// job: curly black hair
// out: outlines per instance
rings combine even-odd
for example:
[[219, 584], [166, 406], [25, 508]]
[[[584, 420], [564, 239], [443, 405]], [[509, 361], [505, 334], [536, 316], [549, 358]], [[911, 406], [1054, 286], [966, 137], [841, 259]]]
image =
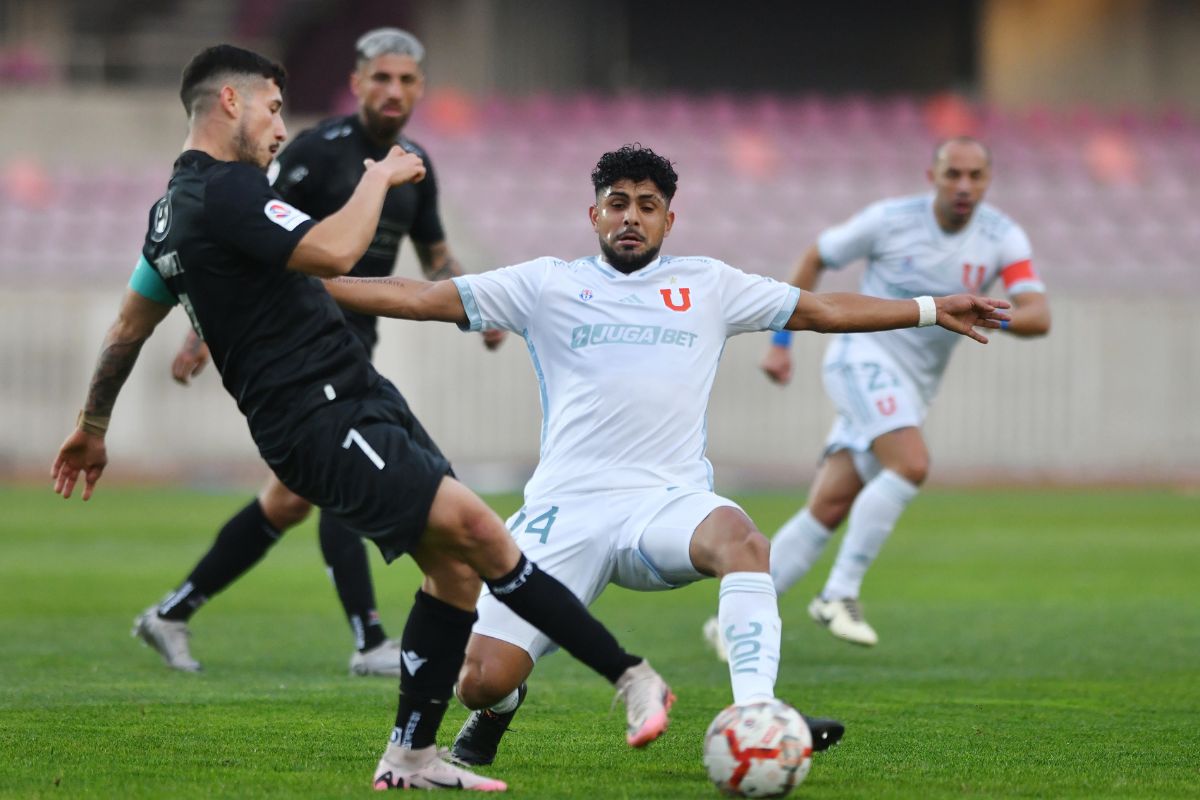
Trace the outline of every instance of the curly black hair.
[[670, 202], [676, 192], [678, 176], [670, 161], [637, 142], [603, 154], [591, 174], [591, 178], [594, 188], [597, 193], [623, 179], [628, 179], [636, 183], [645, 180], [651, 180]]

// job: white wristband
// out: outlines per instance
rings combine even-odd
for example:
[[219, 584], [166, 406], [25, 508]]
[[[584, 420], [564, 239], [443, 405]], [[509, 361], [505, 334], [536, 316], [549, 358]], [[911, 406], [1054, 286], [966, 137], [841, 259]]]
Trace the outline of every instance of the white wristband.
[[927, 295], [914, 298], [919, 308], [919, 320], [916, 327], [926, 327], [936, 324], [937, 320], [937, 311], [936, 304], [932, 296]]

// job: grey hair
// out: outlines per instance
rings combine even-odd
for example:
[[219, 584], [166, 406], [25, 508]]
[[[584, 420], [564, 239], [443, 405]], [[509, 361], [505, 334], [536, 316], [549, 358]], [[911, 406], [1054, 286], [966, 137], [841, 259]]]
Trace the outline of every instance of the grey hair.
[[385, 54], [409, 55], [420, 65], [425, 57], [425, 49], [419, 40], [409, 32], [394, 27], [385, 27], [369, 31], [361, 36], [356, 43], [356, 67], [368, 61]]

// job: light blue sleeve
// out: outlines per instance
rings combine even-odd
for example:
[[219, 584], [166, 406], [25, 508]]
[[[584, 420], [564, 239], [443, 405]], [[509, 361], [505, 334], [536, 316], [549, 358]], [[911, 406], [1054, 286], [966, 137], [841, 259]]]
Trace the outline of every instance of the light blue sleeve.
[[452, 281], [459, 292], [467, 317], [467, 324], [459, 323], [459, 328], [464, 331], [480, 331], [483, 327], [483, 322], [469, 282], [461, 277], [452, 278]]
[[720, 293], [727, 337], [747, 332], [767, 330], [780, 331], [793, 313], [800, 296], [800, 289], [761, 275], [745, 273], [722, 262], [713, 261], [719, 267]]
[[163, 305], [172, 306], [177, 304], [178, 300], [170, 291], [161, 277], [142, 254], [131, 276], [128, 284], [129, 288], [149, 300]]
[[822, 232], [817, 241], [818, 250], [823, 266], [832, 269], [839, 269], [857, 260], [870, 258], [876, 241], [885, 223], [885, 217], [883, 203], [875, 203], [857, 214], [849, 220]]
[[541, 291], [552, 268], [562, 262], [544, 256], [535, 260], [486, 272], [455, 277], [453, 281], [460, 294], [467, 317], [467, 324], [459, 326], [464, 330], [473, 331], [500, 329], [518, 333], [529, 327], [531, 317], [536, 309]]

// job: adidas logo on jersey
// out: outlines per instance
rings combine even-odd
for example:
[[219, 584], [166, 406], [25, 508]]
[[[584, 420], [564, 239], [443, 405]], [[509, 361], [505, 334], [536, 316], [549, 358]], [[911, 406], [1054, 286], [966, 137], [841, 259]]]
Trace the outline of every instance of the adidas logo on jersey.
[[635, 294], [631, 294], [621, 299], [617, 302], [624, 304], [641, 305], [646, 304]]

